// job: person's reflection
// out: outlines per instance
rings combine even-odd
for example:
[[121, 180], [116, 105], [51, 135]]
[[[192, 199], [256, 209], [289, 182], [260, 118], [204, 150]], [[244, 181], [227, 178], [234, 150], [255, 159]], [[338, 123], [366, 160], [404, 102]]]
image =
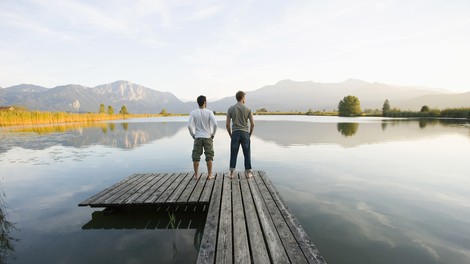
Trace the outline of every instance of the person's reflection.
[[359, 123], [338, 123], [337, 125], [337, 129], [344, 137], [352, 136], [356, 133], [358, 129]]
[[13, 242], [16, 240], [10, 235], [11, 231], [15, 229], [14, 225], [10, 222], [7, 217], [6, 206], [3, 198], [5, 194], [4, 193], [0, 185], [0, 263], [7, 263], [7, 259], [14, 250]]

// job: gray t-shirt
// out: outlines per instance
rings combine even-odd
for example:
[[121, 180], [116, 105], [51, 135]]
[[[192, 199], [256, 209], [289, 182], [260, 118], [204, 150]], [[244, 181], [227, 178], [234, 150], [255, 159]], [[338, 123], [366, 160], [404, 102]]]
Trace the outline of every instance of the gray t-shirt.
[[229, 108], [227, 112], [228, 117], [231, 118], [232, 122], [232, 131], [244, 131], [249, 133], [249, 123], [248, 121], [251, 114], [251, 109], [239, 102], [237, 102], [237, 103]]

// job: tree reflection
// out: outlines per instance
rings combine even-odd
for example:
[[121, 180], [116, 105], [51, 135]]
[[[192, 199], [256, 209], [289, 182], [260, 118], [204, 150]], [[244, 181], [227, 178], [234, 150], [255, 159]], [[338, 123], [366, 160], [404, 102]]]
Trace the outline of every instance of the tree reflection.
[[0, 199], [0, 263], [7, 263], [7, 259], [14, 250], [13, 242], [16, 240], [10, 234], [15, 228], [13, 224], [8, 220], [8, 215], [6, 209], [6, 205], [4, 201], [5, 194], [0, 184], [0, 192], [1, 190]]
[[433, 126], [438, 125], [440, 121], [436, 119], [420, 119], [419, 122], [419, 126], [422, 130], [423, 129], [430, 125]]
[[356, 133], [358, 129], [359, 123], [338, 123], [337, 125], [337, 129], [344, 137], [352, 136]]
[[121, 123], [121, 127], [126, 131], [127, 131], [129, 127], [129, 123]]
[[388, 123], [387, 125], [387, 122], [382, 122], [381, 125], [382, 130], [385, 131], [387, 127]]

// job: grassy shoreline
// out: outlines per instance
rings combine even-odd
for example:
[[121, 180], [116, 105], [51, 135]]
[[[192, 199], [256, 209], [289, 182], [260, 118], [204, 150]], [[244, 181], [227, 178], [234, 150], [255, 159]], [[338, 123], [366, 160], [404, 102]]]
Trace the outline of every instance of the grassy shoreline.
[[[103, 121], [118, 120], [134, 118], [164, 117], [171, 116], [183, 116], [187, 114], [126, 114], [88, 113], [47, 112], [40, 111], [20, 110], [8, 110], [4, 111], [0, 111], [0, 127], [8, 126], [25, 125], [53, 124], [74, 123], [90, 123]], [[364, 114], [360, 116], [368, 117], [411, 118], [457, 118], [470, 120], [470, 108], [453, 108], [455, 109], [434, 110], [427, 112], [402, 111], [395, 109], [386, 112], [385, 115], [369, 114]], [[338, 116], [338, 112], [331, 112], [310, 111], [306, 112], [254, 112], [254, 115], [295, 115], [318, 116]], [[217, 112], [216, 115], [226, 115], [222, 112]]]
[[8, 111], [0, 111], [0, 126], [30, 125], [43, 124], [79, 123], [94, 122], [123, 119], [136, 118], [156, 117], [173, 116], [177, 116], [172, 114], [117, 114], [95, 113], [75, 113], [57, 112], [53, 112], [14, 110], [10, 110]]

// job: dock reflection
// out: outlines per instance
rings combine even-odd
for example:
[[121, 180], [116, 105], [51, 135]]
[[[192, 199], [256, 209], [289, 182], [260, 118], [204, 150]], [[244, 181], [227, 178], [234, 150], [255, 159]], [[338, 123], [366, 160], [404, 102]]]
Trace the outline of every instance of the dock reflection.
[[186, 205], [184, 206], [144, 206], [140, 207], [136, 206], [110, 209], [106, 209], [101, 211], [96, 211], [92, 213], [92, 219], [81, 228], [84, 229], [203, 229], [207, 215], [207, 206], [200, 205], [194, 206]]
[[132, 230], [141, 229], [170, 229], [174, 230], [189, 229], [195, 230], [194, 239], [194, 248], [199, 251], [207, 215], [208, 205], [198, 205], [170, 206], [167, 205], [163, 206], [130, 206], [118, 208], [113, 208], [92, 212], [92, 219], [81, 228], [84, 230], [121, 230], [128, 229]]

